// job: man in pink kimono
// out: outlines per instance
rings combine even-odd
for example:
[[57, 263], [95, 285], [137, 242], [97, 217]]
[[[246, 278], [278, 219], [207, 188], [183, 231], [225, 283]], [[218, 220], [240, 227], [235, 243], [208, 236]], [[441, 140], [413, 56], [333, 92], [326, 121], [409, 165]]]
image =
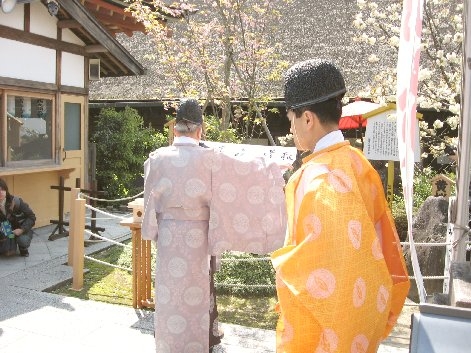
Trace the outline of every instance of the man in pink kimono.
[[234, 157], [198, 145], [202, 135], [202, 110], [196, 100], [184, 100], [177, 110], [175, 129], [175, 139], [172, 146], [161, 148], [151, 153], [144, 166], [145, 175], [144, 198], [145, 209], [142, 230], [143, 238], [156, 241], [157, 247], [155, 298], [155, 335], [157, 352], [209, 352], [208, 334], [210, 327], [210, 293], [209, 260], [211, 255], [220, 255], [223, 251], [232, 250], [262, 254], [272, 252], [283, 244], [286, 220], [283, 189], [284, 183], [279, 167], [274, 164], [267, 164], [265, 160], [244, 155]]

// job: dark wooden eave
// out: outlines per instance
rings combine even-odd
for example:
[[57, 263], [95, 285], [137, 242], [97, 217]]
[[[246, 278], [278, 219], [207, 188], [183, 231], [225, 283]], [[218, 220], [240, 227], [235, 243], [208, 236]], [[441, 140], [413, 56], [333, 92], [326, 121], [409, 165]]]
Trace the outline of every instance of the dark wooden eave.
[[[117, 33], [138, 30], [143, 30], [142, 24], [136, 23], [129, 12], [125, 12], [123, 8], [113, 5], [109, 1], [99, 0], [58, 0], [60, 7], [59, 12], [57, 15], [59, 28], [67, 28], [80, 38], [86, 45], [85, 52], [89, 58], [96, 58], [100, 59], [101, 65], [101, 77], [110, 77], [136, 75], [144, 74], [145, 71], [141, 64], [115, 39], [114, 35]], [[101, 14], [104, 8], [108, 14], [107, 16]], [[109, 31], [110, 26], [115, 30]]]

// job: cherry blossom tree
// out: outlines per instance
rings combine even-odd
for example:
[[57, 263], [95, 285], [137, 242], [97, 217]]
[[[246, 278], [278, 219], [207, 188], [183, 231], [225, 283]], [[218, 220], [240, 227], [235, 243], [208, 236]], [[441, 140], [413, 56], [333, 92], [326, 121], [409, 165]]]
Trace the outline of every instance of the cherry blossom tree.
[[[457, 129], [459, 122], [461, 85], [463, 26], [462, 22], [463, 2], [455, 0], [426, 0], [424, 4], [424, 13], [418, 91], [417, 103], [420, 108], [429, 108], [448, 111], [452, 114], [443, 120], [436, 120], [431, 126], [425, 121], [421, 121], [419, 125], [422, 141], [428, 141], [423, 157], [427, 157], [429, 153], [435, 157], [441, 155], [447, 146], [456, 146], [456, 138], [449, 137], [449, 132]], [[394, 101], [396, 92], [396, 66], [400, 32], [402, 7], [402, 0], [356, 0], [359, 10], [353, 22], [358, 34], [353, 40], [375, 47], [389, 59], [386, 67], [375, 75], [373, 84], [357, 94], [361, 96], [368, 96], [379, 102]], [[371, 64], [377, 63], [380, 59], [376, 54], [371, 54], [368, 59]]]
[[[186, 2], [176, 2], [168, 5], [161, 0], [152, 1], [155, 11], [148, 5], [149, 1], [134, 0], [129, 2], [129, 8], [137, 19], [145, 24], [147, 31], [152, 37], [155, 50], [151, 57], [159, 62], [168, 80], [162, 86], [161, 96], [166, 98], [187, 96], [201, 99], [212, 109], [212, 113], [221, 117], [221, 127], [224, 129], [232, 125], [244, 133], [245, 137], [252, 137], [256, 126], [262, 126], [271, 143], [275, 144], [268, 129], [265, 116], [267, 103], [266, 88], [271, 81], [279, 80], [287, 65], [278, 55], [279, 44], [274, 44], [270, 35], [280, 16], [277, 5], [279, 0], [197, 0], [197, 4], [191, 5]], [[233, 109], [233, 101], [245, 102]]]

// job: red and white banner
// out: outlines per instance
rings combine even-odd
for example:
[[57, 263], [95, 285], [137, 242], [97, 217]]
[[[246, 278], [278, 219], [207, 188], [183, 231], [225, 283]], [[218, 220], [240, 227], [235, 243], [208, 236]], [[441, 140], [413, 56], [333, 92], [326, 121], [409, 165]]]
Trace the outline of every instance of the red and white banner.
[[412, 231], [413, 186], [414, 166], [414, 148], [417, 124], [415, 123], [420, 51], [420, 44], [421, 40], [424, 0], [404, 0], [401, 27], [401, 32], [397, 68], [397, 96], [396, 100], [397, 110], [397, 129], [400, 167], [408, 224], [408, 229], [412, 263], [417, 286], [421, 303], [425, 302], [426, 294], [421, 273], [416, 254]]

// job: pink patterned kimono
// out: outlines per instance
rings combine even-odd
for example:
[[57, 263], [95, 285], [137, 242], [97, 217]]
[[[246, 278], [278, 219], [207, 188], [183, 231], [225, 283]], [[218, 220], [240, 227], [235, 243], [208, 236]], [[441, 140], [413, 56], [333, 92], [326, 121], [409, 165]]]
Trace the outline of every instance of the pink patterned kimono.
[[268, 164], [260, 158], [231, 157], [210, 148], [204, 148], [192, 143], [181, 143], [175, 142], [173, 146], [161, 148], [151, 153], [144, 166], [145, 174], [144, 200], [145, 208], [142, 230], [143, 238], [157, 241], [155, 327], [156, 351], [181, 353], [188, 352], [208, 352], [209, 314], [210, 299], [209, 280], [209, 255], [219, 255], [226, 250], [234, 250], [260, 254], [269, 253], [282, 246], [285, 233], [286, 217], [283, 189], [284, 183], [278, 165]]

